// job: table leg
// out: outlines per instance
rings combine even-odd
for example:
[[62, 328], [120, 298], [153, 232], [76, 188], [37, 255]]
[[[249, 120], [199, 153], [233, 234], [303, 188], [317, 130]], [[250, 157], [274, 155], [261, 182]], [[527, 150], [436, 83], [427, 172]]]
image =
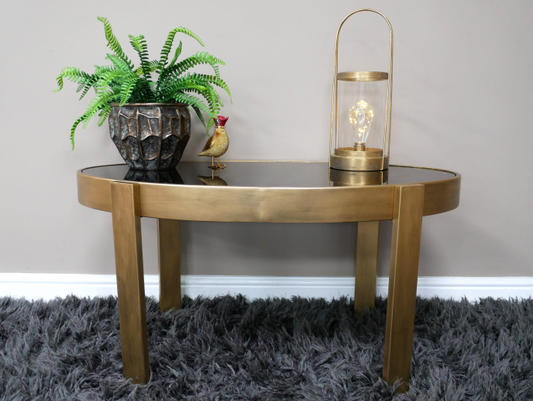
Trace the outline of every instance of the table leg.
[[399, 391], [407, 391], [410, 374], [414, 325], [421, 234], [424, 197], [424, 186], [419, 184], [396, 187], [394, 212], [388, 299], [384, 357], [383, 377], [391, 386], [398, 378], [403, 381]]
[[158, 219], [158, 246], [159, 262], [160, 284], [160, 308], [161, 312], [167, 311], [171, 309], [181, 309], [181, 283], [180, 260], [180, 222], [176, 220]]
[[354, 308], [356, 312], [362, 312], [366, 307], [373, 309], [375, 305], [376, 291], [377, 264], [378, 256], [379, 234], [379, 221], [373, 221], [369, 222], [358, 222], [356, 264], [356, 272]]
[[123, 367], [124, 376], [132, 379], [134, 383], [147, 383], [150, 376], [148, 353], [146, 312], [140, 219], [139, 185], [127, 183], [111, 182], [112, 213], [115, 253], [118, 294], [118, 299]]

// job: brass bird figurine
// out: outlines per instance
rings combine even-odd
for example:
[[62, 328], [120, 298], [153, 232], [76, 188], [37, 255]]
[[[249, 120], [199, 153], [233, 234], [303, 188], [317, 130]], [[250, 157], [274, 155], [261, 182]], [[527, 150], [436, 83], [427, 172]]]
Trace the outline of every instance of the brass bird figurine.
[[[212, 158], [212, 162], [210, 168], [215, 170], [224, 169], [227, 167], [223, 164], [221, 165], [219, 160], [220, 156], [225, 154], [229, 146], [229, 140], [225, 129], [225, 125], [229, 117], [217, 116], [217, 118], [213, 118], [216, 127], [215, 132], [208, 140], [205, 145], [201, 153], [198, 154], [198, 156], [204, 156]], [[214, 163], [215, 156], [217, 159], [217, 164]]]

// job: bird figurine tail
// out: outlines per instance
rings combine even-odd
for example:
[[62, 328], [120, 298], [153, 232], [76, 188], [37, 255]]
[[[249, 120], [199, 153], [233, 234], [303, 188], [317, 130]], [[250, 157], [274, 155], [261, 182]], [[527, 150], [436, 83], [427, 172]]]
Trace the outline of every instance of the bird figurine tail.
[[[229, 146], [229, 140], [225, 129], [225, 125], [229, 117], [217, 116], [217, 118], [213, 118], [215, 125], [215, 132], [207, 141], [202, 151], [197, 156], [202, 156], [211, 157], [211, 166], [208, 167], [215, 170], [225, 169], [226, 165], [220, 163], [219, 158], [226, 153]], [[217, 159], [217, 164], [215, 164], [214, 160], [215, 156]]]

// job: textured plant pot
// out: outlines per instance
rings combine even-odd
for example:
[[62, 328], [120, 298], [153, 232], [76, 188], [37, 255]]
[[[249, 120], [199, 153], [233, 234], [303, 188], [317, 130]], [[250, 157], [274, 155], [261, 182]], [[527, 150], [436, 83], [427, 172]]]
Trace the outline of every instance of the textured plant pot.
[[120, 106], [114, 103], [108, 119], [111, 138], [117, 147], [121, 155], [129, 167], [136, 170], [166, 170], [175, 168], [182, 156], [190, 137], [190, 115], [187, 104], [167, 104], [149, 103], [143, 104], [131, 103]]
[[146, 182], [160, 183], [179, 184], [184, 184], [184, 182], [180, 175], [176, 169], [153, 171], [155, 170], [136, 170], [130, 168], [123, 180], [129, 181]]

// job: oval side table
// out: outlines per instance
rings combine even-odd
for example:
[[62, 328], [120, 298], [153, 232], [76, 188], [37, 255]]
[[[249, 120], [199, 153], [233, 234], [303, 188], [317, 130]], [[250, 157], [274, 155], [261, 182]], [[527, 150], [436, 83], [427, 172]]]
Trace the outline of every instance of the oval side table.
[[393, 225], [383, 371], [383, 377], [390, 385], [399, 379], [403, 381], [401, 391], [407, 390], [410, 373], [422, 220], [423, 216], [447, 212], [459, 205], [460, 175], [449, 171], [419, 167], [393, 166], [370, 177], [355, 173], [346, 173], [330, 170], [327, 163], [309, 162], [235, 162], [227, 162], [227, 170], [212, 173], [204, 162], [181, 162], [176, 170], [159, 172], [129, 170], [126, 165], [111, 165], [85, 168], [77, 172], [79, 202], [84, 206], [112, 213], [123, 364], [124, 375], [137, 383], [146, 383], [150, 376], [148, 353], [140, 217], [158, 218], [160, 286], [160, 307], [162, 311], [181, 307], [179, 221], [306, 223], [358, 222], [355, 295], [355, 312], [375, 307], [379, 220], [393, 220]]

